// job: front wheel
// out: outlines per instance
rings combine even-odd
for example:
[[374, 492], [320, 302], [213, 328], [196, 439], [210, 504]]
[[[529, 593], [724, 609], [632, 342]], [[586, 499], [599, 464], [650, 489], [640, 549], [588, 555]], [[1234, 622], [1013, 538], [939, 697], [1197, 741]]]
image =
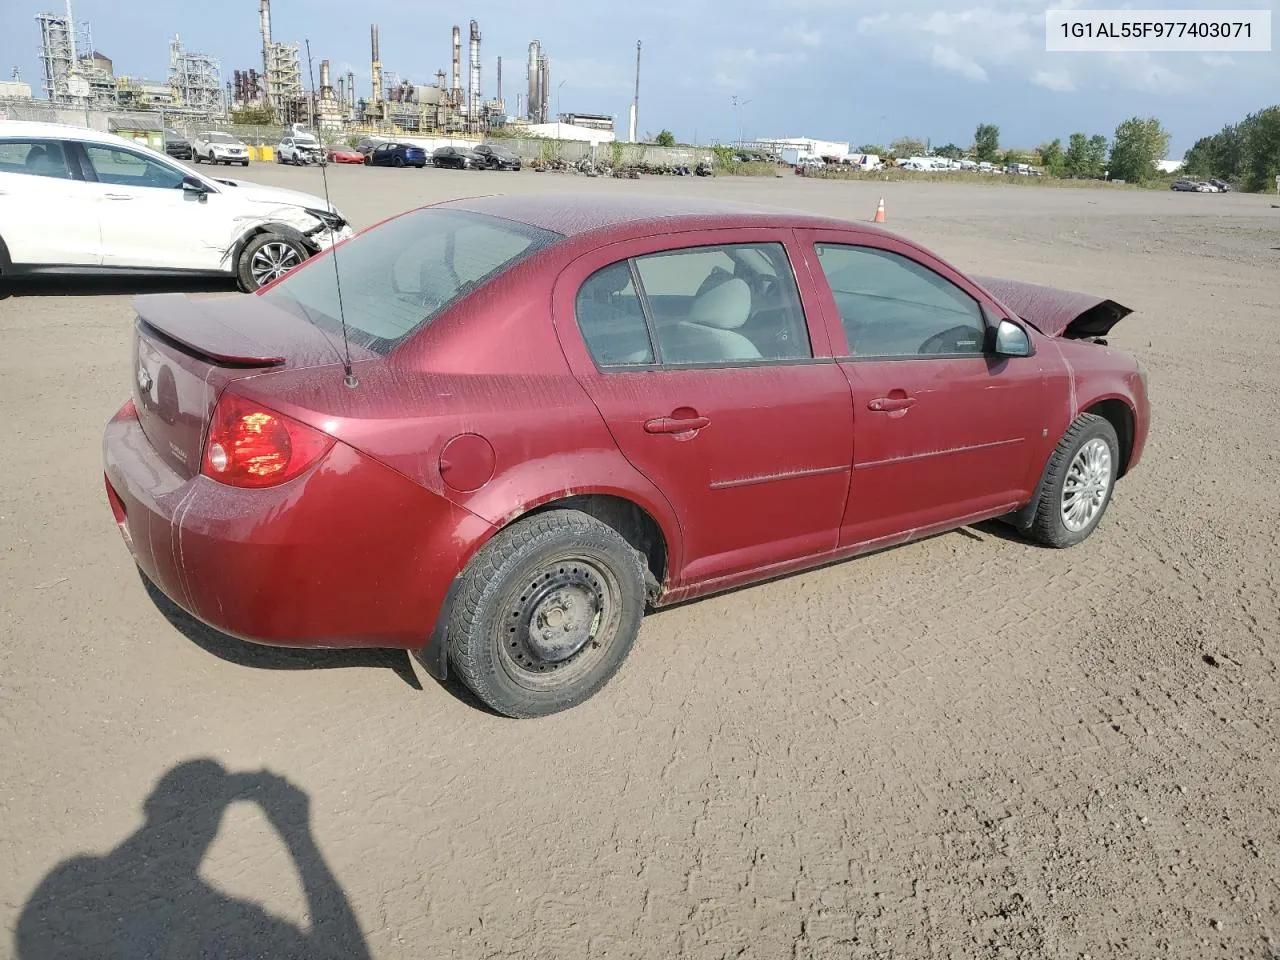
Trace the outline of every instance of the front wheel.
[[613, 528], [576, 510], [553, 510], [526, 518], [497, 533], [466, 567], [448, 624], [450, 659], [466, 685], [489, 707], [506, 716], [524, 718], [549, 715], [580, 704], [599, 691], [618, 671], [634, 644], [646, 603], [644, 568], [640, 554]]
[[242, 292], [251, 293], [280, 277], [303, 262], [308, 256], [308, 251], [297, 241], [275, 233], [263, 233], [253, 238], [242, 251], [237, 268], [237, 279]]
[[1110, 502], [1121, 463], [1119, 442], [1114, 427], [1105, 418], [1091, 414], [1081, 414], [1071, 425], [1049, 459], [1043, 475], [1039, 500], [1030, 532], [1032, 538], [1048, 546], [1059, 548], [1072, 546], [1084, 540], [1096, 529]]

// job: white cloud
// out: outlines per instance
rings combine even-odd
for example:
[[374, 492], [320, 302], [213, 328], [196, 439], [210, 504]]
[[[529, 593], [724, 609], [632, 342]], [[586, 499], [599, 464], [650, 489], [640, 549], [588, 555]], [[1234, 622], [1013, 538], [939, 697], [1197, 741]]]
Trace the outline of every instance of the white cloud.
[[971, 80], [985, 82], [988, 78], [985, 69], [973, 59], [962, 54], [950, 46], [935, 45], [932, 50], [931, 61], [934, 65], [947, 70], [953, 71]]
[[1206, 54], [1200, 58], [1203, 63], [1210, 67], [1217, 68], [1234, 66], [1236, 62], [1235, 58], [1224, 54]]
[[794, 42], [806, 47], [816, 48], [821, 45], [822, 35], [820, 31], [809, 28], [806, 20], [803, 19], [787, 26], [782, 35], [783, 39]]
[[1076, 87], [1069, 73], [1063, 67], [1051, 70], [1039, 70], [1031, 77], [1032, 83], [1055, 92], [1067, 92], [1074, 91]]
[[722, 89], [742, 93], [752, 91], [761, 79], [768, 79], [768, 70], [784, 64], [796, 64], [806, 60], [806, 54], [802, 51], [781, 52], [777, 51], [758, 52], [753, 46], [743, 49], [724, 49], [713, 52], [711, 57], [712, 69], [711, 81], [713, 85]]

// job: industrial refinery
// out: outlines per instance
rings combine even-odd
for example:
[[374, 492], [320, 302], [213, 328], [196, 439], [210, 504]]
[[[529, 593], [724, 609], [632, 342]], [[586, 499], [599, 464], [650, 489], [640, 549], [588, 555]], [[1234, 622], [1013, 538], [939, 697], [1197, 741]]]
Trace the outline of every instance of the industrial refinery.
[[[494, 58], [493, 96], [485, 96], [481, 27], [475, 19], [468, 23], [464, 89], [462, 26], [452, 26], [449, 71], [439, 68], [422, 83], [386, 68], [381, 59], [378, 24], [369, 26], [369, 87], [358, 90], [354, 71], [334, 78], [330, 58], [318, 59], [318, 82], [314, 82], [305, 52], [297, 42], [281, 42], [273, 37], [271, 0], [257, 0], [262, 62], [235, 69], [225, 78], [220, 61], [211, 55], [189, 51], [176, 35], [170, 43], [168, 77], [161, 81], [117, 73], [112, 60], [95, 47], [89, 22], [74, 19], [70, 0], [62, 13], [38, 13], [44, 97], [53, 105], [102, 110], [164, 111], [166, 115], [215, 120], [247, 115], [282, 124], [304, 123], [325, 131], [394, 128], [405, 132], [482, 135], [494, 126], [574, 122], [592, 129], [613, 132], [613, 117], [600, 114], [568, 114], [557, 117], [551, 113], [551, 61], [539, 39], [529, 41], [522, 79], [510, 111], [503, 90], [503, 58]], [[17, 78], [0, 89], [0, 98], [31, 97], [30, 88]], [[629, 129], [634, 139], [634, 104]]]

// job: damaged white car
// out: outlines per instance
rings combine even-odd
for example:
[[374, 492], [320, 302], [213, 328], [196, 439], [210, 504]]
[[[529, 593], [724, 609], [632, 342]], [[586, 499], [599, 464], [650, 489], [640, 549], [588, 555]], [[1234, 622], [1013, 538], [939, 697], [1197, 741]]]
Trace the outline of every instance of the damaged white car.
[[147, 274], [235, 276], [241, 289], [251, 293], [326, 248], [353, 235], [353, 229], [332, 205], [314, 195], [204, 174], [132, 140], [82, 127], [22, 121], [0, 121], [0, 279], [31, 274]]

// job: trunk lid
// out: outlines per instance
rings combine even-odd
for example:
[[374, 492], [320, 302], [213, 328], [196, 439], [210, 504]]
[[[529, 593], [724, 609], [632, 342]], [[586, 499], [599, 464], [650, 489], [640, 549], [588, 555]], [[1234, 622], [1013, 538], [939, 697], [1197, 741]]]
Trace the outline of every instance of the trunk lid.
[[1082, 339], [1105, 336], [1118, 322], [1134, 311], [1110, 298], [1004, 278], [975, 276], [974, 280], [1019, 317], [1029, 322], [1046, 334], [1067, 339]]
[[[158, 294], [138, 297], [133, 301], [137, 314], [133, 344], [133, 397], [143, 432], [161, 458], [182, 477], [189, 478], [199, 472], [205, 433], [221, 389], [231, 381], [280, 369], [340, 363], [340, 345], [335, 346], [320, 329], [252, 294], [196, 300], [181, 294]], [[371, 354], [352, 346], [352, 360], [367, 358]]]

